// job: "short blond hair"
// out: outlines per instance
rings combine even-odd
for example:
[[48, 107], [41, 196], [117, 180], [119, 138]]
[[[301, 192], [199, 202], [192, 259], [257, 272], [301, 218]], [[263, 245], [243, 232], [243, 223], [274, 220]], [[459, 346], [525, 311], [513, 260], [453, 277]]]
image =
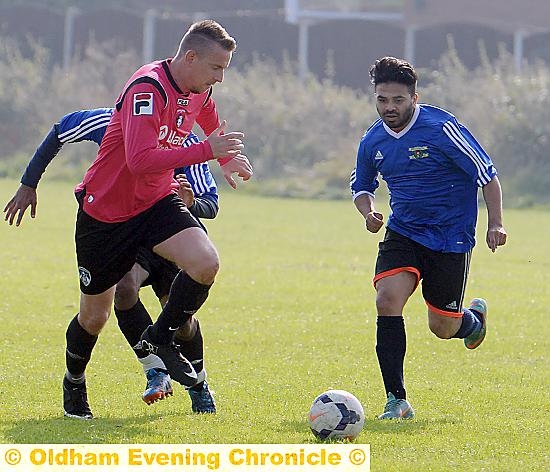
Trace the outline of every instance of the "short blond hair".
[[200, 54], [211, 47], [212, 43], [216, 43], [227, 51], [234, 51], [237, 45], [236, 40], [227, 33], [227, 32], [220, 24], [213, 20], [203, 20], [192, 24], [181, 40], [180, 47], [184, 51], [189, 50], [193, 50]]

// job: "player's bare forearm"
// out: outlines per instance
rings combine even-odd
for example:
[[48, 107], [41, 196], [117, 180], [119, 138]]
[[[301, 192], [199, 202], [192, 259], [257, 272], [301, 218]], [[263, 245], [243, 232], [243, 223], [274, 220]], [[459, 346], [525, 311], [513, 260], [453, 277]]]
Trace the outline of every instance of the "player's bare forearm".
[[496, 175], [488, 184], [483, 187], [483, 196], [486, 204], [488, 215], [488, 224], [486, 240], [488, 246], [494, 253], [498, 246], [502, 246], [506, 243], [507, 235], [503, 225], [502, 192], [499, 180]]
[[503, 226], [502, 196], [501, 186], [498, 178], [496, 175], [488, 184], [483, 187], [483, 194], [488, 213], [488, 222], [490, 226]]
[[383, 215], [375, 210], [374, 199], [372, 195], [367, 194], [363, 194], [354, 199], [354, 203], [359, 212], [362, 214], [365, 219], [365, 225], [367, 230], [374, 233], [378, 232], [383, 225]]
[[359, 212], [366, 218], [367, 214], [375, 210], [374, 203], [374, 199], [371, 195], [367, 194], [363, 194], [354, 199], [354, 203]]

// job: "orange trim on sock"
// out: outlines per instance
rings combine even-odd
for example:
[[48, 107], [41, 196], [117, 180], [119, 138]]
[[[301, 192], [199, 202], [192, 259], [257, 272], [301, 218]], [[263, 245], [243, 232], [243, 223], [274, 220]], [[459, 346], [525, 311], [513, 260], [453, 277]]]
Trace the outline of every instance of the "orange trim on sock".
[[462, 312], [453, 312], [445, 311], [435, 307], [429, 303], [425, 300], [425, 302], [429, 309], [434, 312], [442, 316], [444, 316], [454, 318], [462, 318], [463, 314]]
[[376, 283], [380, 280], [386, 277], [392, 276], [405, 271], [410, 272], [416, 275], [417, 280], [414, 289], [416, 289], [420, 281], [420, 274], [419, 270], [414, 267], [410, 266], [411, 267], [403, 267], [397, 268], [382, 272], [376, 275], [373, 279], [373, 284], [376, 288]]

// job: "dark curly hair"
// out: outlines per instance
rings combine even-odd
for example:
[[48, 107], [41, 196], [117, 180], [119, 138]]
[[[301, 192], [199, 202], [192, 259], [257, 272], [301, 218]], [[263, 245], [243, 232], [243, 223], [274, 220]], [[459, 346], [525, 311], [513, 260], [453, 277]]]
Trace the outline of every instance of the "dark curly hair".
[[375, 86], [381, 83], [395, 82], [406, 85], [411, 95], [415, 95], [416, 91], [417, 75], [412, 65], [408, 62], [404, 60], [389, 56], [377, 60], [371, 67], [369, 73], [371, 78], [371, 82]]

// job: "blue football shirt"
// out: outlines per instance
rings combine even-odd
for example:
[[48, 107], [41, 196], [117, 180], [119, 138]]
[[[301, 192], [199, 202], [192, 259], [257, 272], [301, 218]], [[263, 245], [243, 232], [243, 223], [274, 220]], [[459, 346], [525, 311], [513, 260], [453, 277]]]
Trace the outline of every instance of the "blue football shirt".
[[360, 142], [355, 169], [352, 173], [350, 183], [353, 199], [365, 193], [373, 196], [379, 185], [379, 175], [386, 182], [389, 190], [391, 214], [388, 219], [387, 227], [435, 251], [465, 253], [475, 245], [475, 230], [478, 209], [477, 200], [478, 189], [488, 184], [497, 173], [491, 159], [469, 131], [450, 113], [434, 106], [421, 104], [416, 106], [413, 116], [407, 127], [396, 134], [379, 119], [368, 129]]

